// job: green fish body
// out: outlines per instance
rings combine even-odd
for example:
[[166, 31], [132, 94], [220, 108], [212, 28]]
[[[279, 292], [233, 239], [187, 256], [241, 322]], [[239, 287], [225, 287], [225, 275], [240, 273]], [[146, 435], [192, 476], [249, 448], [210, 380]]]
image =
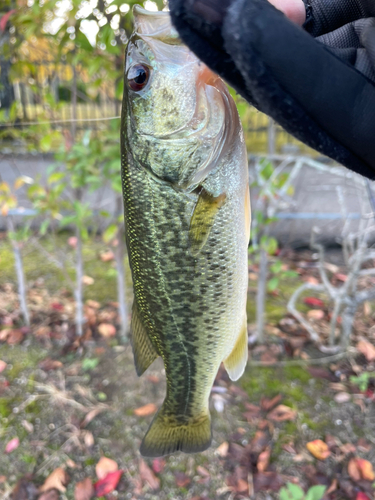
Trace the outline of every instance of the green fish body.
[[122, 157], [122, 177], [127, 244], [134, 289], [131, 338], [136, 368], [139, 377], [159, 355], [164, 361], [167, 383], [167, 395], [140, 446], [143, 456], [160, 456], [179, 451], [191, 453], [205, 450], [211, 444], [211, 423], [208, 403], [211, 388], [222, 361], [232, 381], [238, 379], [244, 371], [248, 356], [246, 307], [247, 285], [247, 252], [250, 224], [250, 207], [246, 148], [236, 107], [224, 83], [201, 63], [181, 42], [172, 26], [168, 12], [150, 12], [135, 7], [135, 30], [127, 46], [125, 65], [125, 78], [121, 133]]

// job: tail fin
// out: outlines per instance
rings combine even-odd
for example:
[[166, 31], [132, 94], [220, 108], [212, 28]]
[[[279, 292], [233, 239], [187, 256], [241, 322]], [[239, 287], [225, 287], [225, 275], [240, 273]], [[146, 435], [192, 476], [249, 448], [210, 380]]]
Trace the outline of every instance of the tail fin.
[[211, 426], [211, 422], [209, 412], [205, 415], [190, 419], [188, 423], [179, 425], [175, 417], [171, 417], [163, 414], [163, 406], [156, 415], [153, 420], [141, 444], [140, 451], [141, 455], [148, 457], [157, 457], [162, 456], [180, 451], [187, 453], [192, 453], [201, 452], [207, 449], [211, 444], [212, 437]]

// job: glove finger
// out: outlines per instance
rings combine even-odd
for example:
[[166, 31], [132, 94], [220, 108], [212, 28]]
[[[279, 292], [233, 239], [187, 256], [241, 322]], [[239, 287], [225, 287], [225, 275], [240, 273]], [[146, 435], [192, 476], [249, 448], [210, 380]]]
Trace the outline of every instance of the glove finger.
[[315, 38], [320, 42], [330, 47], [338, 48], [342, 49], [347, 48], [358, 48], [363, 47], [361, 40], [361, 35], [363, 31], [375, 21], [375, 18], [369, 18], [365, 19], [361, 19], [347, 24], [333, 31]]
[[375, 26], [370, 26], [363, 32], [362, 37], [362, 42], [364, 46], [365, 47], [369, 58], [374, 68], [375, 68]]
[[231, 58], [224, 48], [224, 41], [221, 32], [221, 26], [217, 26], [217, 18], [214, 23], [208, 21], [202, 17], [202, 13], [198, 14], [192, 8], [193, 0], [169, 0], [169, 5], [172, 22], [177, 30], [181, 38], [196, 55], [209, 67], [215, 72], [221, 76], [240, 94], [251, 103], [256, 104], [253, 99], [253, 96], [248, 92], [241, 73], [236, 67]]
[[375, 16], [375, 4], [374, 0], [303, 0], [308, 7], [307, 10], [308, 14], [307, 21], [304, 26], [306, 30], [315, 37], [331, 32], [349, 23], [359, 19]]
[[249, 90], [257, 101], [261, 109], [272, 117], [299, 139], [350, 168], [371, 178], [375, 178], [375, 147], [374, 134], [375, 112], [375, 86], [364, 76], [302, 30], [294, 25], [277, 11], [269, 8], [265, 0], [236, 0], [229, 9], [223, 25], [223, 35], [226, 47], [237, 67], [241, 71]]

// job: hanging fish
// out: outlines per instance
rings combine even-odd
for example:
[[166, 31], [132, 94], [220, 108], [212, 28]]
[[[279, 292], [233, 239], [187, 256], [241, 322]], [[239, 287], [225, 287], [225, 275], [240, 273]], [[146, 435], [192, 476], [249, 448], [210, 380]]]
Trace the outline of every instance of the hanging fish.
[[211, 444], [211, 424], [209, 408], [209, 396], [215, 377], [222, 361], [232, 381], [237, 380], [245, 370], [248, 354], [246, 306], [247, 288], [247, 253], [250, 225], [250, 209], [247, 158], [242, 129], [235, 104], [222, 80], [210, 71], [180, 40], [170, 21], [169, 12], [150, 12], [134, 6], [135, 30], [127, 44], [121, 132], [122, 158], [122, 176], [127, 245], [134, 286], [131, 339], [137, 375], [142, 375], [155, 359], [161, 356], [165, 366], [167, 385], [166, 397], [141, 444], [141, 455], [152, 457], [160, 456], [179, 451], [190, 453], [206, 450]]

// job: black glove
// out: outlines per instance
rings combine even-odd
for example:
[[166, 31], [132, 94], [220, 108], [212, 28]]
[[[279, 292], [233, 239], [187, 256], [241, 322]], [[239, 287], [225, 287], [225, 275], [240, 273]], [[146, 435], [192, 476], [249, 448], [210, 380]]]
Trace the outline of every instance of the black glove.
[[304, 0], [307, 7], [307, 18], [304, 30], [291, 22], [284, 15], [265, 0], [169, 0], [172, 20], [185, 43], [210, 67], [219, 74], [247, 100], [260, 110], [271, 116], [290, 133], [310, 146], [366, 177], [375, 179], [375, 0]]

